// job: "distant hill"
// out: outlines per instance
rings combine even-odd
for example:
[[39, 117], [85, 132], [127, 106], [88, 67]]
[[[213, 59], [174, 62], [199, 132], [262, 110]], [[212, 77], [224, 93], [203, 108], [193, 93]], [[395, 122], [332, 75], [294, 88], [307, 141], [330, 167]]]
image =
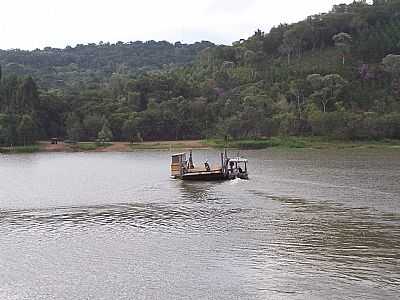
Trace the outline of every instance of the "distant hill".
[[192, 63], [201, 50], [214, 46], [213, 43], [205, 41], [192, 44], [183, 44], [179, 42], [174, 44], [164, 41], [149, 41], [145, 42], [137, 41], [127, 43], [119, 42], [115, 44], [106, 43], [82, 45], [60, 49], [48, 47], [42, 50], [27, 51], [18, 49], [8, 50], [0, 50], [0, 60], [4, 73], [13, 74], [21, 76], [32, 76], [42, 88], [66, 88], [84, 84], [96, 83], [108, 80], [113, 73], [132, 75], [142, 74], [146, 72], [174, 68]]

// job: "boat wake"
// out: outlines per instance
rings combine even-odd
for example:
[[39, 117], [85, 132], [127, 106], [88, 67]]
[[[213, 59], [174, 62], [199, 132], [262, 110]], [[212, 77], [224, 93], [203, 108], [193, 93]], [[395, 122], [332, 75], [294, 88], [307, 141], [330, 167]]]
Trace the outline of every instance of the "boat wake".
[[240, 183], [241, 182], [247, 181], [240, 178], [236, 178], [232, 180], [228, 183], [231, 185], [236, 185]]

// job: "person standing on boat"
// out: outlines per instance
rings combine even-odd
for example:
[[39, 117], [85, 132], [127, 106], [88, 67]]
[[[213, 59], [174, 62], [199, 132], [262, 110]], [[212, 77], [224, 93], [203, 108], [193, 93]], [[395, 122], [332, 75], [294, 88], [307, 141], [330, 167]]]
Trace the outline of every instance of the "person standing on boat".
[[231, 173], [233, 173], [234, 169], [234, 165], [235, 165], [233, 161], [231, 161], [229, 162], [230, 168]]
[[188, 165], [188, 169], [194, 169], [194, 166], [192, 154], [192, 150], [190, 150]]

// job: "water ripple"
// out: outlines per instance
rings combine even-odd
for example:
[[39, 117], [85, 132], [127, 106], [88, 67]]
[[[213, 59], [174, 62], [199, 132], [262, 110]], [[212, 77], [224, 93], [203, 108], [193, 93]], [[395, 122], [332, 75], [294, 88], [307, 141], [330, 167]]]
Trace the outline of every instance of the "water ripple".
[[[66, 231], [70, 228], [75, 230], [100, 225], [104, 227], [127, 226], [156, 231], [170, 231], [210, 229], [214, 223], [219, 223], [226, 219], [227, 223], [230, 219], [230, 215], [241, 213], [242, 210], [233, 208], [221, 209], [206, 207], [201, 207], [194, 209], [188, 206], [181, 205], [139, 204], [122, 204], [98, 206], [57, 208], [45, 209], [19, 210], [0, 210], [0, 231], [10, 235], [12, 231], [21, 231], [44, 230], [50, 232], [59, 230]], [[224, 230], [223, 226], [214, 230]]]

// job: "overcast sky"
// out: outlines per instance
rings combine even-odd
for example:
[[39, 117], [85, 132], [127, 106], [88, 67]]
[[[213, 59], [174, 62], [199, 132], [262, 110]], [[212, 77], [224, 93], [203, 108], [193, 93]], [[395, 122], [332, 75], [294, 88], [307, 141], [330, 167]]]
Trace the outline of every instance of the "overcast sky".
[[106, 42], [146, 40], [167, 40], [172, 42], [179, 41], [188, 43], [203, 40], [207, 40], [220, 44], [229, 44], [242, 38], [247, 38], [258, 28], [266, 32], [273, 26], [284, 22], [288, 23], [300, 20], [312, 14], [329, 11], [334, 4], [349, 3], [353, 1], [317, 0], [307, 0], [303, 1], [295, 0], [1, 0], [0, 33], [0, 49], [7, 49], [15, 48], [28, 49], [42, 48], [46, 46], [59, 47], [63, 48], [68, 45], [74, 46], [79, 43], [85, 44], [102, 41]]

